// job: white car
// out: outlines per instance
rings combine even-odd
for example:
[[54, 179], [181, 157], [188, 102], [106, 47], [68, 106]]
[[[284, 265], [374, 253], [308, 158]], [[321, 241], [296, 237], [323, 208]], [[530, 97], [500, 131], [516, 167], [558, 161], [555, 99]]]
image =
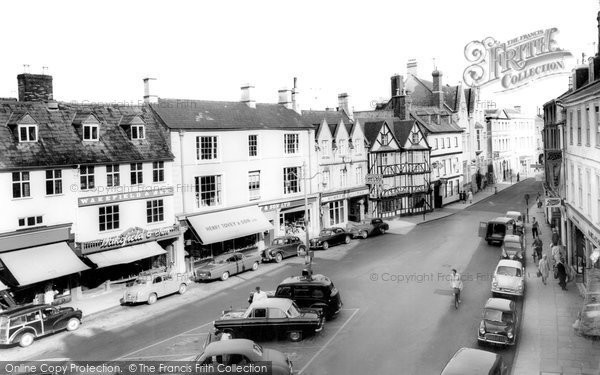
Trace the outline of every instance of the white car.
[[524, 220], [523, 214], [517, 211], [507, 211], [505, 215], [505, 216], [514, 220], [517, 228], [523, 235], [525, 233], [525, 229]]
[[519, 261], [503, 259], [504, 260], [500, 260], [494, 272], [491, 287], [491, 289], [493, 296], [502, 295], [523, 296], [525, 292], [525, 274], [523, 266]]

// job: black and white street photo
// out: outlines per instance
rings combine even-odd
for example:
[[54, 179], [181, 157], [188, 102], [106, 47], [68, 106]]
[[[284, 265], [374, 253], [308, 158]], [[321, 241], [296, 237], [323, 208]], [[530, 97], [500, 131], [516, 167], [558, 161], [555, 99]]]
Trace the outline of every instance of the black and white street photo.
[[318, 375], [484, 375], [600, 375], [600, 2], [596, 0], [461, 1], [241, 1], [31, 1], [3, 3], [0, 31], [4, 36], [0, 61], [0, 375], [151, 375], [155, 374]]

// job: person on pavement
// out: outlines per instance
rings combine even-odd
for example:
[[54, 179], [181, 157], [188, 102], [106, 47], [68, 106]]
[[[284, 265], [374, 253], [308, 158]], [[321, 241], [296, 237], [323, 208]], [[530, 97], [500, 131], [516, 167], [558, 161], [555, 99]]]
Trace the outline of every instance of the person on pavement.
[[543, 243], [540, 237], [536, 237], [532, 245], [533, 249], [533, 254], [534, 262], [536, 259], [541, 261], [543, 249]]
[[557, 227], [555, 225], [552, 230], [552, 245], [558, 245], [558, 244], [560, 240], [560, 235], [559, 235]]
[[533, 239], [534, 239], [539, 236], [540, 233], [541, 235], [541, 231], [539, 231], [539, 224], [536, 219], [537, 218], [533, 217], [532, 224], [532, 233]]
[[458, 273], [456, 269], [452, 269], [451, 282], [451, 288], [452, 286], [454, 293], [458, 294], [458, 298], [459, 304], [461, 301], [461, 292], [463, 288], [463, 285], [460, 274]]
[[472, 204], [473, 196], [472, 190], [469, 190], [468, 195], [469, 203]]
[[562, 249], [561, 245], [555, 245], [551, 247], [552, 255], [552, 259], [555, 265], [558, 263], [563, 261], [563, 256]]
[[259, 286], [258, 286], [254, 289], [257, 290], [253, 293], [252, 298], [252, 302], [260, 301], [261, 300], [266, 299], [268, 298], [267, 294], [263, 291], [262, 292]]
[[542, 259], [539, 261], [538, 268], [540, 272], [543, 284], [546, 285], [550, 270], [550, 266], [549, 261], [546, 254], [543, 254]]
[[558, 273], [559, 285], [561, 286], [562, 290], [568, 290], [566, 287], [566, 280], [567, 276], [566, 269], [562, 261], [559, 261], [556, 266], [557, 268]]

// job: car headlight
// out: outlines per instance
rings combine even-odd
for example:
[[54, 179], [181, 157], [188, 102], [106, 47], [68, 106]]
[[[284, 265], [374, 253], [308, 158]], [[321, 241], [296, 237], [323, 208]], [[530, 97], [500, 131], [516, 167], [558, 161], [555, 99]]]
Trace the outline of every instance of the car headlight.
[[511, 339], [513, 338], [513, 334], [512, 330], [509, 330], [507, 334], [507, 336], [510, 340]]
[[485, 326], [483, 322], [481, 322], [480, 325], [479, 331], [480, 335], [484, 335], [486, 331], [485, 330]]
[[517, 289], [519, 290], [523, 290], [523, 284], [521, 283], [518, 287]]
[[498, 285], [498, 283], [496, 279], [494, 278], [492, 281], [492, 287], [497, 287]]

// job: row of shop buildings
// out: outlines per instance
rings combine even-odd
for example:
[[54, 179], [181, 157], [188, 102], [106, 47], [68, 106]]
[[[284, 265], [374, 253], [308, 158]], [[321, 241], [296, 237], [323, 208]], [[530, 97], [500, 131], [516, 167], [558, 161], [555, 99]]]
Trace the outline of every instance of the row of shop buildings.
[[577, 67], [572, 72], [568, 90], [558, 97], [549, 101], [544, 104], [544, 159], [545, 179], [544, 184], [546, 217], [549, 223], [558, 229], [561, 236], [561, 243], [566, 249], [566, 260], [576, 276], [577, 283], [584, 288], [587, 283], [588, 271], [593, 268], [600, 268], [598, 260], [600, 256], [600, 51], [586, 63]]

